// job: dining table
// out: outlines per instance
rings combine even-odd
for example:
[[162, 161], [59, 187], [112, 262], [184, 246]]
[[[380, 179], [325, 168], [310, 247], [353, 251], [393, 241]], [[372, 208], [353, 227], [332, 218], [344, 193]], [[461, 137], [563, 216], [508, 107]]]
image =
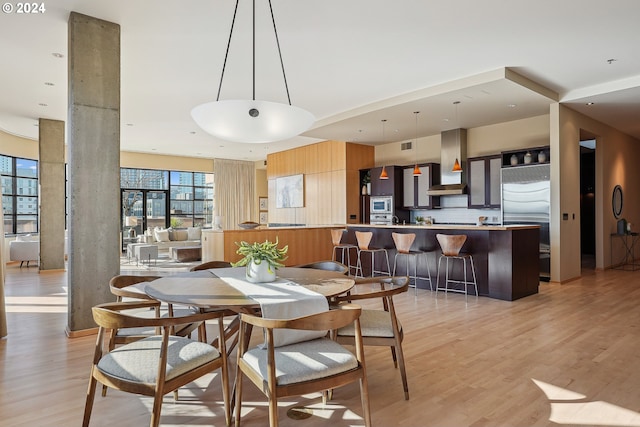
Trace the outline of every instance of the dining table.
[[[239, 312], [253, 312], [260, 307], [259, 301], [244, 293], [235, 286], [230, 278], [235, 278], [236, 282], [241, 281], [245, 271], [245, 267], [230, 267], [182, 273], [159, 278], [150, 282], [145, 282], [132, 285], [125, 290], [128, 296], [138, 295], [142, 292], [152, 298], [167, 303], [190, 306], [206, 309], [227, 309]], [[293, 285], [298, 285], [307, 290], [321, 295], [328, 299], [349, 291], [354, 285], [354, 279], [339, 272], [297, 267], [285, 267], [277, 269], [277, 279], [276, 283], [286, 281]], [[269, 287], [269, 283], [255, 285]]]
[[[322, 296], [328, 303], [332, 297], [349, 292], [355, 283], [354, 279], [339, 272], [299, 267], [284, 267], [277, 269], [277, 280], [272, 283], [259, 283], [251, 284], [246, 281], [245, 267], [228, 267], [173, 274], [150, 281], [138, 283], [116, 290], [119, 296], [135, 298], [150, 298], [173, 305], [193, 307], [202, 310], [225, 310], [232, 314], [248, 313], [261, 315], [264, 308], [259, 297], [249, 295], [241, 290], [239, 285], [253, 285], [253, 290], [257, 289], [266, 291], [277, 286], [276, 295], [281, 290], [295, 292], [284, 300], [280, 307], [285, 307], [285, 314], [278, 318], [298, 317], [305, 314], [304, 301], [299, 301], [299, 297], [307, 297], [300, 292]], [[225, 341], [231, 341], [227, 348], [229, 355], [236, 345], [239, 327], [239, 317], [235, 316], [225, 327]], [[211, 344], [217, 346], [217, 337]], [[314, 310], [310, 309], [307, 314], [313, 314]], [[315, 311], [327, 309], [323, 307]]]

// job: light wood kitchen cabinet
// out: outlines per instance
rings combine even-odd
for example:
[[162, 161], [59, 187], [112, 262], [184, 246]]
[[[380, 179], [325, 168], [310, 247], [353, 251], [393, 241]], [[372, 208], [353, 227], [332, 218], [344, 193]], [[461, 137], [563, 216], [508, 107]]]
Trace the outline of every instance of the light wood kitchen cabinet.
[[502, 165], [502, 155], [496, 155], [494, 156], [489, 156], [470, 158], [467, 159], [467, 181], [469, 193], [468, 204], [468, 208], [499, 208], [501, 204], [500, 173]]
[[[319, 143], [267, 155], [267, 170], [269, 205], [269, 224], [305, 224], [310, 225], [355, 223], [360, 222], [359, 213], [360, 186], [359, 177], [360, 169], [372, 167], [374, 163], [374, 147], [340, 141], [326, 141]], [[304, 206], [293, 208], [275, 208], [277, 196], [275, 183], [278, 178], [296, 174], [304, 174]]]

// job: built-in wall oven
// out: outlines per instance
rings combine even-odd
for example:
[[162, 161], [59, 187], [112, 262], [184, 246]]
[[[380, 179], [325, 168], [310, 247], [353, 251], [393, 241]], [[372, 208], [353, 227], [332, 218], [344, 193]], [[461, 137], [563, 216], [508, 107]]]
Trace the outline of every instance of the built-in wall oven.
[[370, 201], [370, 223], [380, 225], [389, 225], [393, 223], [394, 209], [393, 196], [371, 196]]

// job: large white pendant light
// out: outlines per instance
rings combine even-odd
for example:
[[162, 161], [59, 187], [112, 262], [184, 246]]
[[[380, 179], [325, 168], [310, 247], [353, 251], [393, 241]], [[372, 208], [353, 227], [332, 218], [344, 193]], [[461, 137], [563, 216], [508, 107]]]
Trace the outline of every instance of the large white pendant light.
[[285, 104], [261, 100], [256, 100], [255, 55], [255, 0], [253, 0], [253, 98], [249, 100], [219, 100], [239, 2], [236, 0], [235, 8], [216, 101], [199, 105], [192, 110], [191, 114], [196, 123], [206, 132], [218, 138], [234, 142], [255, 143], [265, 143], [287, 139], [298, 135], [311, 127], [315, 120], [314, 116], [309, 112], [291, 104], [275, 21], [271, 4], [271, 0], [268, 0], [284, 81], [287, 97], [289, 103]]

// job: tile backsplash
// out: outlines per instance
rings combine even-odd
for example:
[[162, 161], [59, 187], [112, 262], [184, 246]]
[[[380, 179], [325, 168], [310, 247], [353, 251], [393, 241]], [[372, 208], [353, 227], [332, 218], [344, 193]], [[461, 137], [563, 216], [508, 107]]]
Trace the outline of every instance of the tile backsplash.
[[498, 225], [502, 223], [501, 209], [467, 209], [467, 195], [457, 195], [455, 196], [447, 196], [440, 199], [441, 208], [428, 210], [416, 210], [411, 212], [411, 222], [415, 222], [415, 216], [431, 217], [435, 224], [441, 223], [454, 224], [475, 224], [480, 216], [487, 216], [486, 223]]

